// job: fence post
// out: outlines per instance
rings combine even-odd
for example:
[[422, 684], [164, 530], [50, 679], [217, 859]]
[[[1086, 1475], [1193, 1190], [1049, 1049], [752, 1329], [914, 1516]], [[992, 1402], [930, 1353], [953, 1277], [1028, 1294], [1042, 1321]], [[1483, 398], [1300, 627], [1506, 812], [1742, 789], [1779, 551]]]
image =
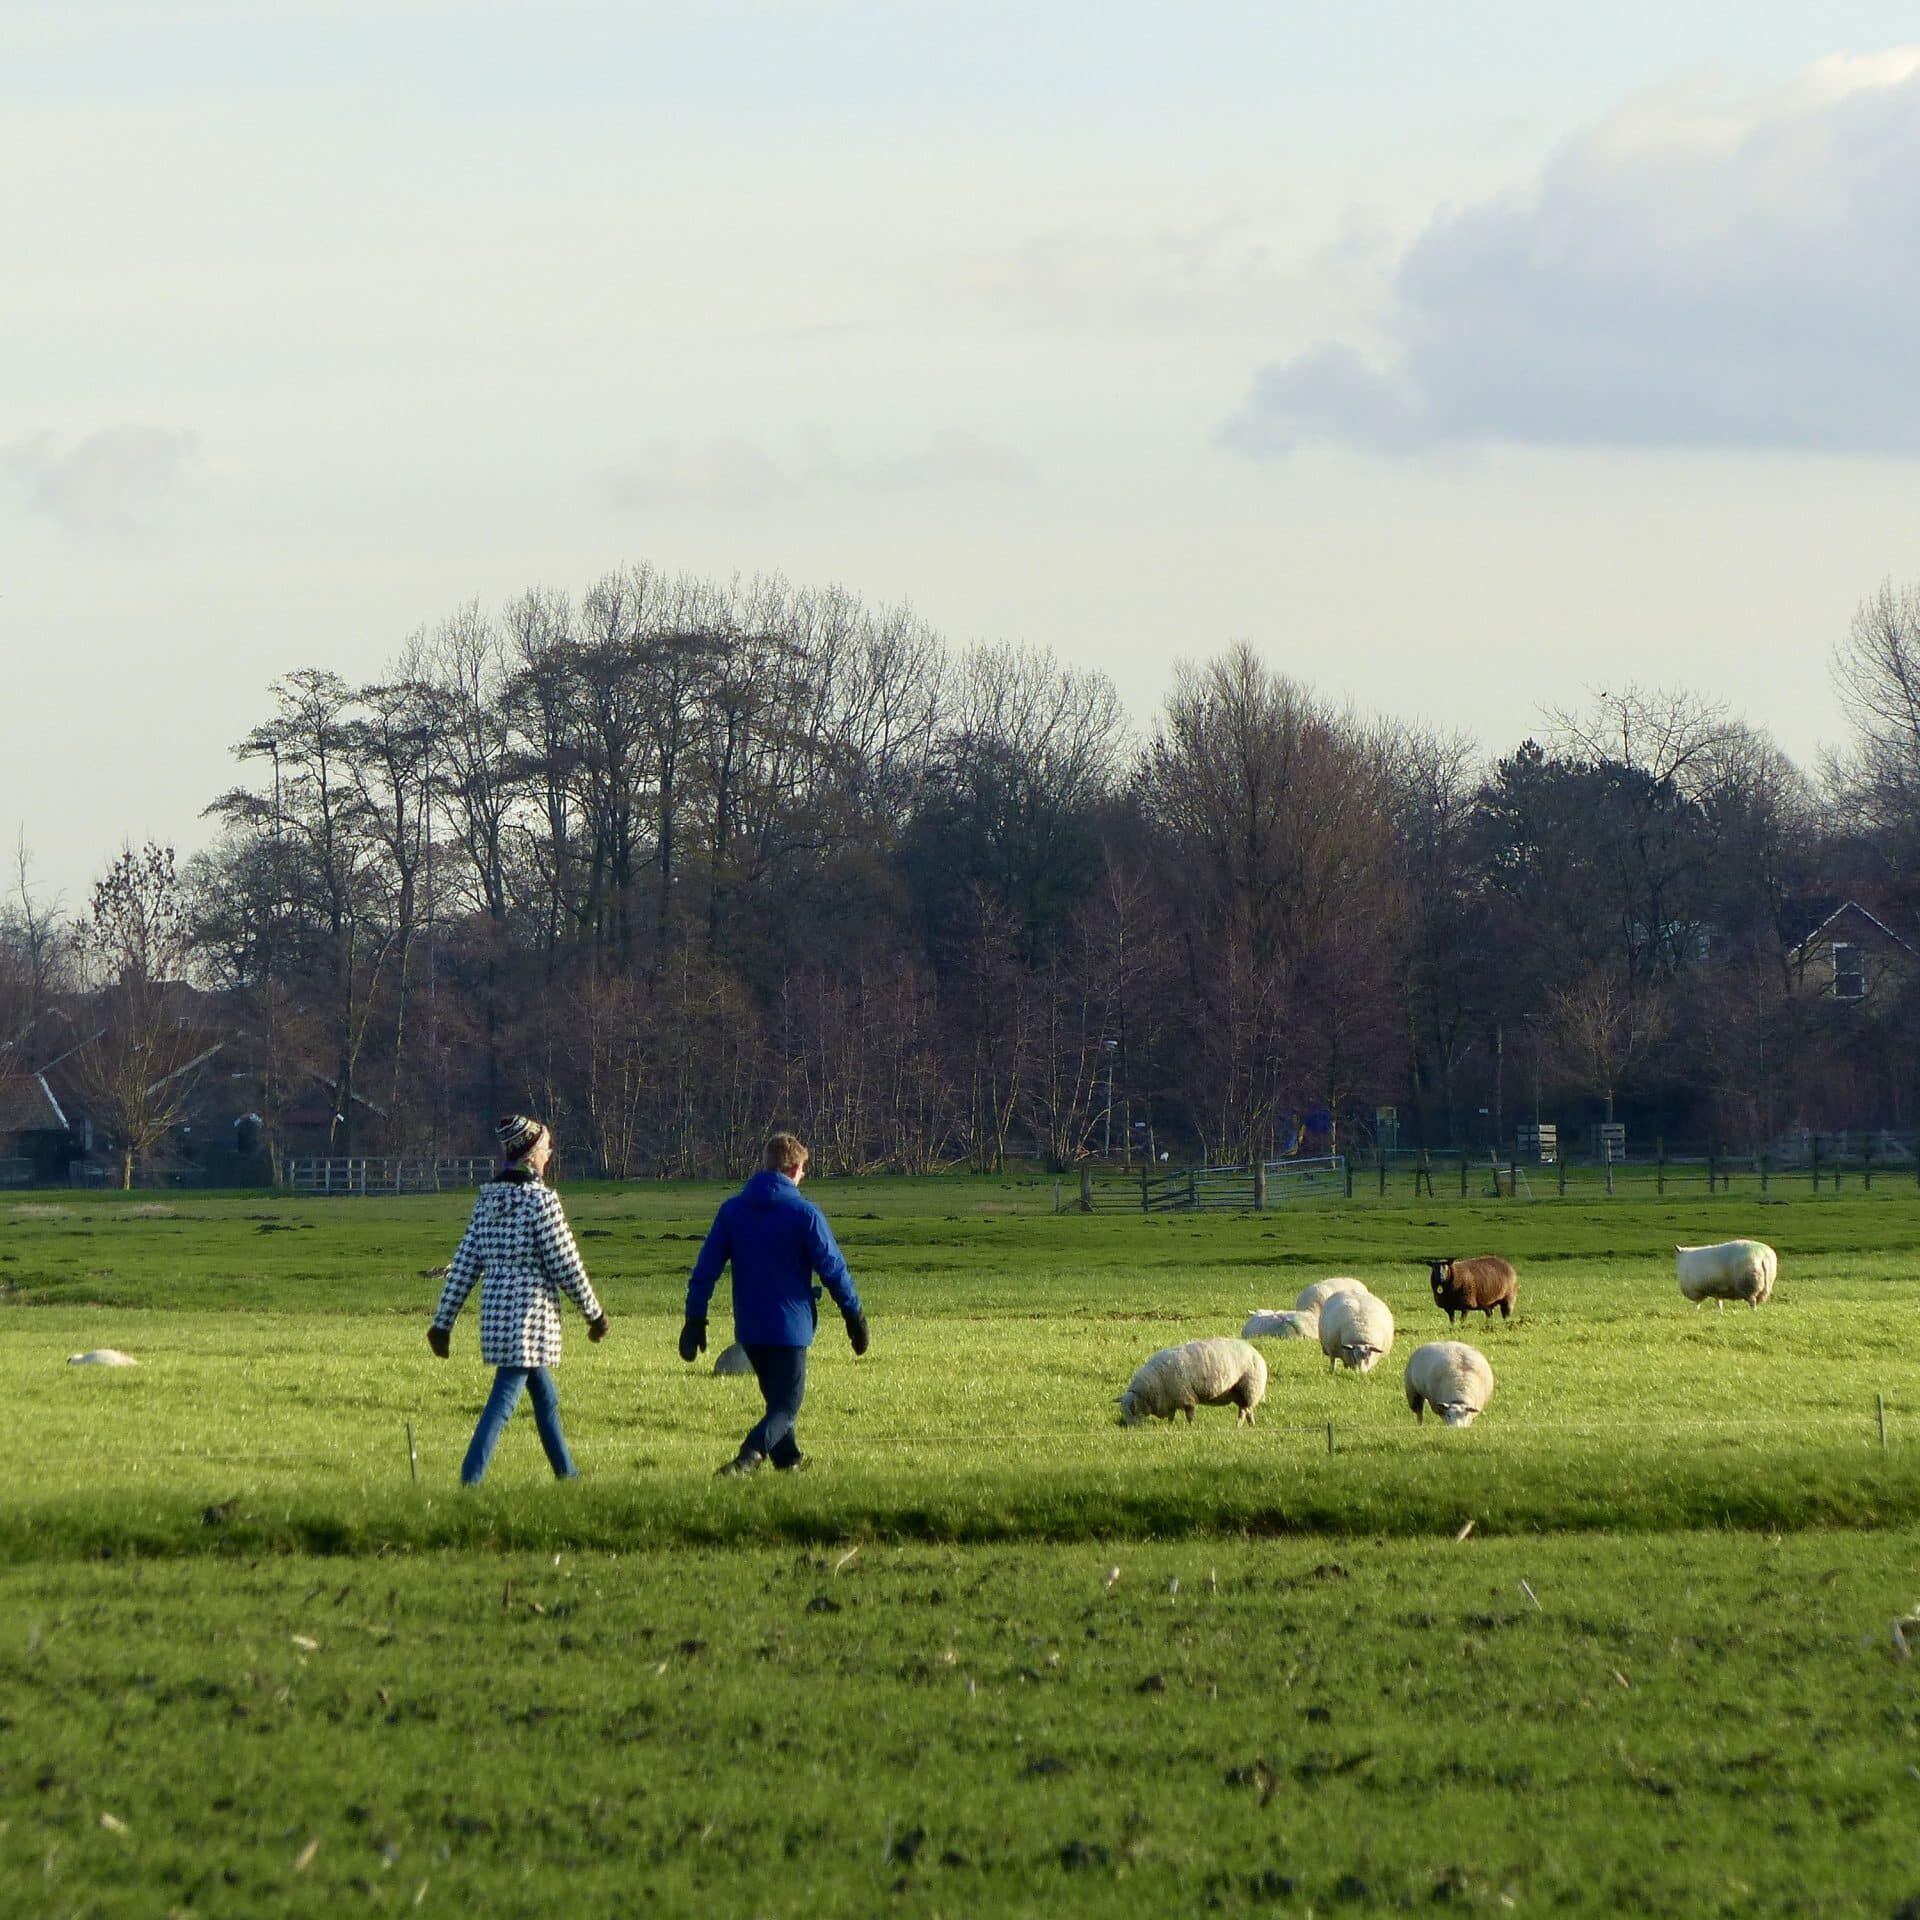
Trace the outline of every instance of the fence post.
[[1387, 1168], [1383, 1148], [1376, 1148], [1376, 1153], [1378, 1180], [1378, 1193], [1381, 1198], [1385, 1197], [1387, 1189]]
[[1517, 1201], [1518, 1193], [1518, 1169], [1517, 1156], [1510, 1156], [1509, 1169], [1509, 1198]]
[[1426, 1194], [1429, 1199], [1433, 1199], [1433, 1186], [1430, 1156], [1428, 1150], [1422, 1148], [1420, 1167], [1416, 1170], [1415, 1197], [1419, 1197], [1422, 1179], [1424, 1181]]
[[1149, 1170], [1144, 1164], [1141, 1170], [1141, 1206], [1143, 1214], [1150, 1212]]
[[1871, 1191], [1873, 1157], [1872, 1143], [1870, 1138], [1865, 1146], [1862, 1173], [1863, 1190]]
[[1254, 1167], [1254, 1207], [1256, 1211], [1265, 1211], [1267, 1203], [1268, 1193], [1266, 1165], [1263, 1160], [1256, 1160]]
[[1460, 1161], [1460, 1196], [1464, 1201], [1468, 1196], [1468, 1173], [1467, 1156], [1463, 1150]]
[[1665, 1183], [1666, 1160], [1663, 1136], [1656, 1138], [1656, 1190], [1658, 1195], [1664, 1195]]
[[1346, 1198], [1351, 1199], [1354, 1193], [1352, 1156], [1348, 1155], [1343, 1158], [1344, 1193]]
[[1188, 1204], [1189, 1210], [1198, 1210], [1198, 1199], [1197, 1170], [1189, 1168], [1188, 1177]]
[[1090, 1168], [1083, 1166], [1079, 1171], [1079, 1210], [1084, 1214], [1093, 1213], [1092, 1173]]
[[1763, 1152], [1759, 1157], [1759, 1175], [1761, 1192], [1763, 1197], [1768, 1191], [1770, 1172], [1770, 1156]]
[[1558, 1197], [1564, 1197], [1566, 1192], [1566, 1158], [1563, 1151], [1556, 1150], [1556, 1168]]
[[1820, 1189], [1820, 1139], [1817, 1132], [1811, 1136], [1811, 1156], [1812, 1190], [1816, 1195]]
[[1710, 1148], [1708, 1165], [1709, 1175], [1709, 1194], [1716, 1192], [1720, 1183], [1718, 1168], [1719, 1151], [1717, 1143]]
[[1614, 1186], [1613, 1159], [1610, 1137], [1603, 1136], [1603, 1149], [1605, 1169], [1605, 1190], [1609, 1197], [1614, 1196]]

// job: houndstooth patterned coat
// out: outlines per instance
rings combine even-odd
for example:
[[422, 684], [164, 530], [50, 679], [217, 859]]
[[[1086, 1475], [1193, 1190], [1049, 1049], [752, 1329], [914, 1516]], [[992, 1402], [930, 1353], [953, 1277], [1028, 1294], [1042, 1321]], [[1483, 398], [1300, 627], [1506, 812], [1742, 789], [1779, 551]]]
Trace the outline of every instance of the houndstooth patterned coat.
[[468, 1228], [453, 1259], [434, 1318], [434, 1326], [450, 1329], [477, 1280], [484, 1274], [481, 1303], [481, 1355], [493, 1366], [535, 1368], [559, 1363], [562, 1341], [558, 1294], [564, 1290], [591, 1324], [602, 1315], [557, 1195], [529, 1174], [515, 1168], [480, 1189]]

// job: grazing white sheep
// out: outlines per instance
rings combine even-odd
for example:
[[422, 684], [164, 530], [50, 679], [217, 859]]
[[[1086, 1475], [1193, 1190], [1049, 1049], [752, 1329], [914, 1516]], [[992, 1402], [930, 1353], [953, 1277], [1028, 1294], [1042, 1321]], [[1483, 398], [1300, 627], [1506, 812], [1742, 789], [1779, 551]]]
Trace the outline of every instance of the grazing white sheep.
[[1333, 1277], [1314, 1284], [1303, 1290], [1296, 1301], [1296, 1311], [1319, 1313], [1336, 1293], [1347, 1292], [1368, 1293], [1369, 1289], [1355, 1277]]
[[1191, 1424], [1196, 1405], [1235, 1405], [1238, 1409], [1236, 1424], [1254, 1424], [1254, 1411], [1265, 1397], [1267, 1364], [1257, 1348], [1240, 1339], [1213, 1336], [1156, 1352], [1135, 1371], [1125, 1392], [1118, 1399], [1120, 1425], [1131, 1427], [1148, 1417], [1170, 1420], [1182, 1410]]
[[1392, 1312], [1385, 1302], [1365, 1291], [1337, 1293], [1320, 1310], [1319, 1341], [1332, 1366], [1339, 1363], [1362, 1373], [1370, 1371], [1392, 1348], [1395, 1330]]
[[139, 1364], [132, 1356], [121, 1350], [106, 1348], [69, 1355], [68, 1365], [92, 1365], [114, 1367], [129, 1367]]
[[1485, 1408], [1494, 1388], [1494, 1376], [1485, 1355], [1463, 1342], [1442, 1341], [1423, 1344], [1410, 1356], [1404, 1376], [1407, 1401], [1417, 1420], [1423, 1420], [1426, 1406], [1431, 1405], [1447, 1427], [1466, 1426]]
[[712, 1370], [714, 1376], [734, 1376], [749, 1375], [754, 1371], [743, 1346], [736, 1342], [726, 1347], [715, 1359]]
[[1717, 1299], [1723, 1311], [1726, 1300], [1745, 1300], [1754, 1310], [1769, 1298], [1777, 1276], [1778, 1255], [1770, 1245], [1754, 1240], [1742, 1239], [1699, 1247], [1675, 1246], [1679, 1290], [1697, 1309], [1707, 1299]]
[[1247, 1340], [1263, 1338], [1280, 1339], [1317, 1339], [1319, 1317], [1317, 1309], [1303, 1311], [1298, 1310], [1262, 1309], [1254, 1312], [1242, 1328], [1240, 1338]]

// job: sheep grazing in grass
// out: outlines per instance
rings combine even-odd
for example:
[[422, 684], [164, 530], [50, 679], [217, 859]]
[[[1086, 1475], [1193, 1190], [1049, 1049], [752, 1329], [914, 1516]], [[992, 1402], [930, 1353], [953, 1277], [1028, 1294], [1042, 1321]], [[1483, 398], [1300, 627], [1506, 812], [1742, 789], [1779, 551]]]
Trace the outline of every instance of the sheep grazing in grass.
[[1296, 1311], [1319, 1313], [1334, 1295], [1343, 1292], [1356, 1292], [1364, 1294], [1369, 1291], [1363, 1282], [1353, 1277], [1334, 1277], [1313, 1284], [1302, 1291], [1296, 1302]]
[[1118, 1401], [1120, 1425], [1131, 1427], [1148, 1417], [1170, 1420], [1182, 1410], [1191, 1424], [1196, 1405], [1235, 1405], [1238, 1411], [1236, 1424], [1254, 1424], [1254, 1411], [1265, 1397], [1267, 1365], [1259, 1350], [1239, 1338], [1212, 1337], [1155, 1352], [1136, 1371]]
[[744, 1348], [737, 1341], [726, 1347], [715, 1359], [712, 1370], [714, 1376], [736, 1376], [751, 1375], [753, 1368]]
[[1262, 1309], [1254, 1312], [1242, 1328], [1240, 1337], [1244, 1340], [1261, 1339], [1317, 1339], [1319, 1310], [1296, 1310]]
[[1489, 1321], [1496, 1306], [1504, 1319], [1510, 1318], [1517, 1301], [1517, 1275], [1511, 1263], [1497, 1256], [1482, 1256], [1470, 1259], [1434, 1258], [1424, 1262], [1429, 1268], [1433, 1299], [1446, 1312], [1450, 1326], [1457, 1312], [1463, 1321], [1469, 1312], [1479, 1309]]
[[1319, 1341], [1332, 1367], [1338, 1363], [1365, 1374], [1392, 1349], [1395, 1327], [1390, 1307], [1368, 1291], [1337, 1293], [1320, 1310]]
[[1494, 1389], [1494, 1376], [1486, 1357], [1474, 1348], [1456, 1340], [1424, 1344], [1411, 1355], [1404, 1376], [1407, 1403], [1417, 1419], [1423, 1421], [1425, 1408], [1430, 1405], [1448, 1427], [1467, 1426], [1485, 1409]]
[[68, 1365], [120, 1367], [136, 1366], [138, 1362], [130, 1355], [121, 1350], [107, 1348], [69, 1355]]
[[1727, 1300], [1745, 1301], [1755, 1310], [1770, 1297], [1777, 1276], [1778, 1255], [1770, 1245], [1754, 1240], [1740, 1239], [1713, 1245], [1675, 1248], [1678, 1283], [1683, 1296], [1698, 1308], [1708, 1298], [1719, 1302], [1723, 1311]]

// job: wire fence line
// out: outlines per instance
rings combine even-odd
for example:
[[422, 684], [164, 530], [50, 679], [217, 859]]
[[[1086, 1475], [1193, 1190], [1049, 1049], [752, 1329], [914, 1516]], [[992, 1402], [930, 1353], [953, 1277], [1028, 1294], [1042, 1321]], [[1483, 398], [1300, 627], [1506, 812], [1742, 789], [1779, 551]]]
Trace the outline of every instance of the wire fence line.
[[1886, 1150], [1893, 1136], [1855, 1137], [1843, 1155], [1815, 1140], [1802, 1152], [1654, 1154], [1628, 1159], [1524, 1158], [1458, 1151], [1369, 1151], [1234, 1167], [1127, 1169], [1088, 1165], [1054, 1181], [1054, 1212], [1096, 1213], [1188, 1211], [1284, 1212], [1326, 1203], [1400, 1199], [1535, 1201], [1653, 1196], [1695, 1192], [1789, 1196], [1851, 1192], [1920, 1195], [1920, 1155]]

